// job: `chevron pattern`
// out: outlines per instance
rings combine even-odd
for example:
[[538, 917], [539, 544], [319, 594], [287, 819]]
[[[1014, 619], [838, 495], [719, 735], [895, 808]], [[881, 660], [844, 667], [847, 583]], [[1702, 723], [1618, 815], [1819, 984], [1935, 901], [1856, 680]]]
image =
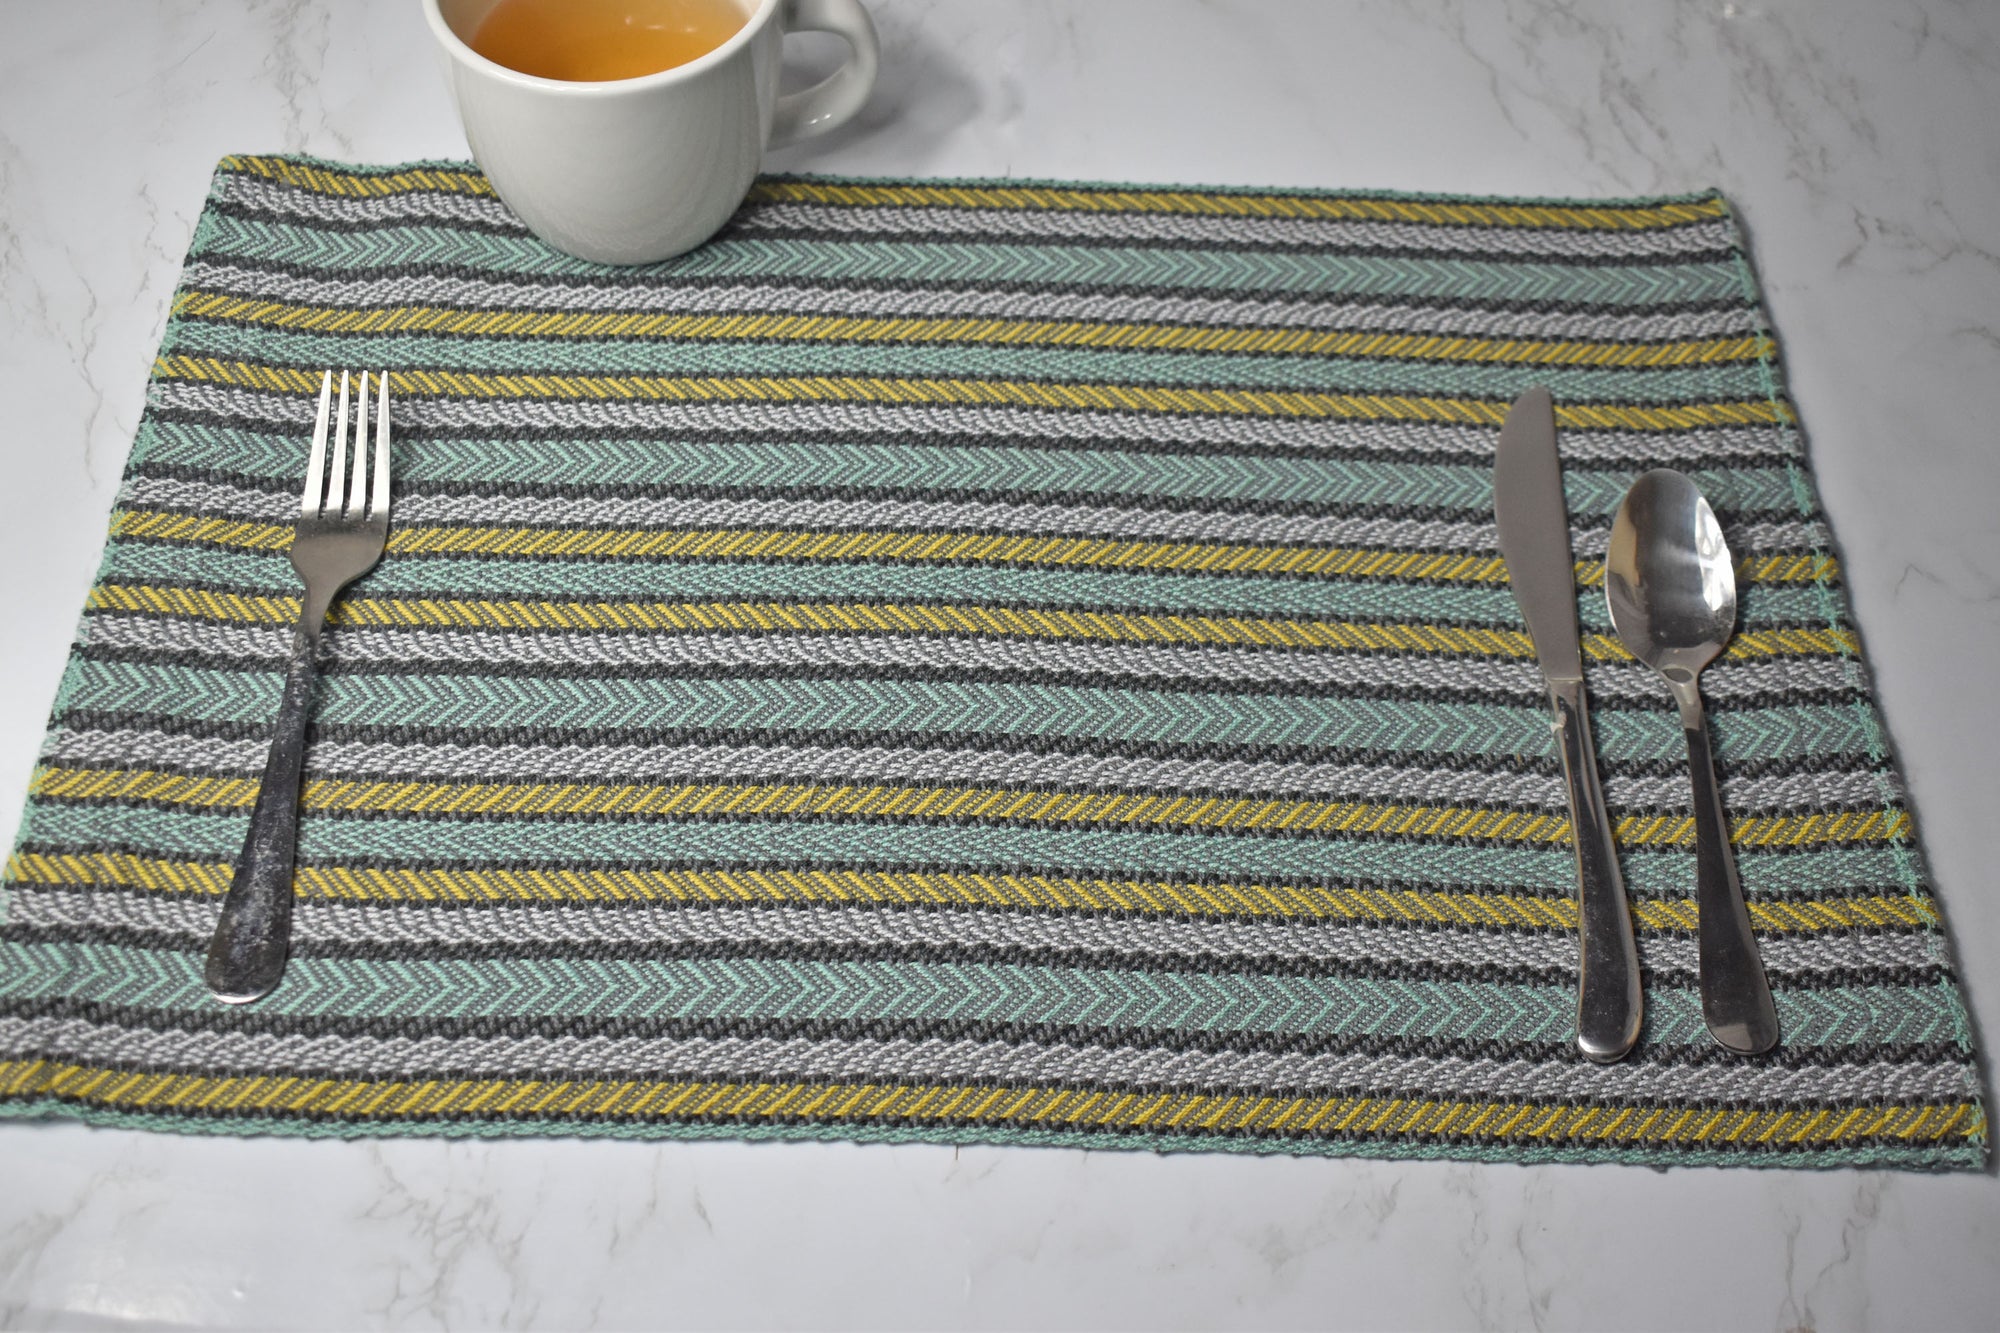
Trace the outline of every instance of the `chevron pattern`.
[[[864, 964], [767, 958], [662, 960], [520, 959], [498, 974], [479, 960], [387, 960], [299, 957], [269, 1013], [361, 1018], [390, 1009], [416, 1019], [599, 1018], [635, 1014], [684, 1022], [924, 1020], [936, 1026], [1015, 1025], [1040, 1021], [1056, 1008], [1077, 1026], [1110, 1031], [1283, 1034], [1333, 1039], [1364, 1036], [1561, 1044], [1573, 1024], [1573, 996], [1566, 980], [1552, 976], [1540, 984], [1444, 982], [1330, 975], [1303, 977], [957, 963], [948, 966], [873, 960]], [[23, 994], [117, 1001], [152, 1008], [196, 1007], [205, 1000], [198, 955], [77, 949], [57, 964], [49, 950], [8, 947], [8, 967], [22, 977]], [[1954, 1017], [1947, 996], [1932, 995], [1887, 1019], [1873, 1008], [1879, 996], [1852, 991], [1785, 993], [1780, 1010], [1792, 1042], [1811, 1047], [1846, 1044], [1862, 1036], [1909, 1045], [1949, 1040]], [[1703, 1030], [1698, 996], [1689, 988], [1659, 992], [1653, 1027], [1693, 1041]]]
[[832, 343], [979, 343], [1344, 357], [1508, 363], [1613, 365], [1654, 368], [1732, 361], [1756, 362], [1769, 354], [1768, 341], [1756, 336], [1700, 339], [1641, 345], [1446, 338], [1377, 333], [1325, 332], [1280, 327], [1244, 330], [1192, 328], [1184, 325], [1088, 321], [897, 318], [879, 319], [787, 315], [734, 317], [674, 314], [468, 311], [436, 306], [359, 309], [256, 301], [220, 292], [194, 291], [177, 301], [175, 313], [203, 320], [249, 320], [280, 328], [348, 333], [411, 332], [547, 338], [717, 340], [814, 340]]
[[[983, 182], [763, 180], [726, 234], [684, 259], [638, 271], [594, 268], [534, 241], [469, 166], [225, 159], [162, 343], [119, 506], [0, 893], [0, 1113], [217, 1133], [823, 1137], [1535, 1161], [1980, 1168], [1988, 1139], [1965, 1012], [1867, 676], [1754, 283], [1720, 197], [1589, 203]], [[1596, 553], [1631, 477], [1657, 465], [1694, 474], [1741, 555], [1742, 624], [1707, 685], [1740, 866], [1777, 995], [1785, 1046], [1770, 1062], [1717, 1059], [1699, 1013], [1683, 740], [1666, 697], [1607, 632]], [[390, 373], [401, 489], [388, 559], [336, 605], [303, 785], [294, 952], [282, 987], [254, 1007], [216, 1006], [199, 966], [256, 788], [298, 589], [284, 552], [319, 374], [328, 363]], [[1589, 1067], [1574, 1055], [1575, 871], [1548, 718], [1492, 525], [1491, 447], [1509, 399], [1531, 382], [1556, 394], [1595, 726], [1648, 970], [1648, 1032], [1633, 1060]]]
[[[1581, 300], [1602, 306], [1623, 307], [1723, 300], [1736, 294], [1738, 277], [1729, 258], [1658, 266], [1582, 269], [1563, 264], [1216, 251], [1201, 254], [1000, 244], [879, 242], [870, 244], [726, 236], [676, 262], [683, 279], [747, 278], [858, 284], [968, 282], [1014, 285], [1228, 290], [1241, 292], [1338, 293], [1417, 300], [1462, 300], [1500, 304]], [[320, 230], [294, 223], [224, 216], [213, 218], [215, 247], [247, 260], [285, 256], [288, 263], [348, 272], [429, 266], [478, 268], [517, 275], [588, 274], [591, 266], [558, 254], [528, 237], [495, 236], [441, 226], [390, 227], [358, 232]]]
[[[672, 439], [641, 443], [554, 440], [540, 444], [480, 438], [431, 444], [411, 464], [421, 472], [411, 480], [446, 485], [478, 479], [503, 484], [531, 484], [555, 462], [580, 485], [626, 486], [658, 472], [670, 473], [687, 486], [755, 489], [840, 487], [866, 477], [872, 487], [902, 491], [982, 491], [1035, 496], [1093, 495], [1298, 506], [1337, 492], [1349, 506], [1491, 515], [1491, 469], [1413, 463], [1386, 465], [1333, 457], [1289, 458], [1001, 447], [978, 441], [950, 450], [876, 443], [731, 441], [727, 445]], [[171, 421], [141, 426], [141, 436], [162, 466], [205, 455], [217, 438], [231, 441], [246, 474], [285, 479], [296, 461], [286, 436], [231, 431], [215, 437]], [[1693, 470], [1705, 493], [1727, 495], [1737, 512], [1784, 512], [1793, 504], [1792, 477], [1783, 467]], [[1580, 473], [1565, 478], [1572, 512], [1609, 519], [1635, 473]], [[170, 380], [161, 395], [172, 402]]]

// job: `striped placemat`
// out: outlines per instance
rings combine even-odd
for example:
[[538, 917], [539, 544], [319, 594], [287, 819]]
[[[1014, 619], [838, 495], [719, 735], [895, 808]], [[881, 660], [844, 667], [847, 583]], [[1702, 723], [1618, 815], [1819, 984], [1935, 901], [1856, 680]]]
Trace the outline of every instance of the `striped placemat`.
[[[197, 230], [7, 880], [0, 938], [0, 1111], [212, 1133], [716, 1136], [1001, 1142], [1546, 1161], [1979, 1167], [1987, 1147], [1967, 1023], [1741, 240], [1719, 196], [1590, 203], [1052, 184], [767, 178], [723, 237], [677, 262], [623, 271], [568, 260], [531, 239], [462, 163], [376, 168], [246, 156], [224, 160]], [[1662, 464], [1694, 474], [1741, 556], [1742, 630], [1706, 680], [1741, 866], [1785, 1027], [1773, 1058], [1727, 1058], [1704, 1035], [1694, 983], [1691, 829], [1681, 736], [1665, 691], [1609, 638], [1595, 562], [1629, 479]], [[211, 1002], [199, 966], [260, 773], [298, 589], [284, 554], [321, 370], [391, 371], [399, 485], [389, 557], [338, 606], [307, 765], [295, 955], [279, 992], [246, 1009]], [[1597, 732], [1648, 970], [1646, 1035], [1633, 1059], [1606, 1069], [1575, 1055], [1572, 851], [1548, 718], [1491, 524], [1491, 456], [1506, 403], [1536, 381], [1557, 397]]]

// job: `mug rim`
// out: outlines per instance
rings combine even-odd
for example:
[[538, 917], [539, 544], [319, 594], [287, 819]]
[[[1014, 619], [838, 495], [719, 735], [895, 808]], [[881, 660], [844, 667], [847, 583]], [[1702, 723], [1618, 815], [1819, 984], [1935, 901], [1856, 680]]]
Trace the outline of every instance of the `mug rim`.
[[613, 80], [563, 80], [528, 74], [485, 57], [471, 47], [443, 18], [440, 0], [423, 0], [425, 17], [435, 37], [451, 57], [471, 70], [522, 87], [574, 96], [601, 97], [669, 85], [723, 63], [748, 44], [776, 10], [781, 0], [758, 0], [740, 28], [719, 46], [688, 62], [648, 74]]

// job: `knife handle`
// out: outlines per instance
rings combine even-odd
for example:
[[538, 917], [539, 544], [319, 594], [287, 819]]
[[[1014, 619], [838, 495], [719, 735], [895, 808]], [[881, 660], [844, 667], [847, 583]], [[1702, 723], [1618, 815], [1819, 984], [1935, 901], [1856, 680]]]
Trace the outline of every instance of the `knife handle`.
[[1617, 1062], [1631, 1050], [1639, 1035], [1643, 1011], [1639, 966], [1629, 910], [1597, 767], [1582, 681], [1550, 681], [1554, 725], [1567, 786], [1579, 886], [1580, 970], [1578, 1008], [1578, 1046], [1586, 1059], [1600, 1063]]

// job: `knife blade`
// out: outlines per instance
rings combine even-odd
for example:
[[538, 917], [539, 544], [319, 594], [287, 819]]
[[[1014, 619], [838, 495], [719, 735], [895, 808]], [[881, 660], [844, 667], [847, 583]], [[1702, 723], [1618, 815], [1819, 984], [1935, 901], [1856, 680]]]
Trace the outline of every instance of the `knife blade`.
[[1585, 1058], [1605, 1064], [1623, 1058], [1637, 1041], [1643, 1012], [1639, 967], [1629, 911], [1589, 727], [1577, 617], [1577, 592], [1551, 394], [1535, 385], [1516, 398], [1503, 425], [1496, 455], [1494, 494], [1500, 548], [1549, 693], [1554, 732], [1568, 794], [1579, 889], [1579, 944], [1578, 1045]]

